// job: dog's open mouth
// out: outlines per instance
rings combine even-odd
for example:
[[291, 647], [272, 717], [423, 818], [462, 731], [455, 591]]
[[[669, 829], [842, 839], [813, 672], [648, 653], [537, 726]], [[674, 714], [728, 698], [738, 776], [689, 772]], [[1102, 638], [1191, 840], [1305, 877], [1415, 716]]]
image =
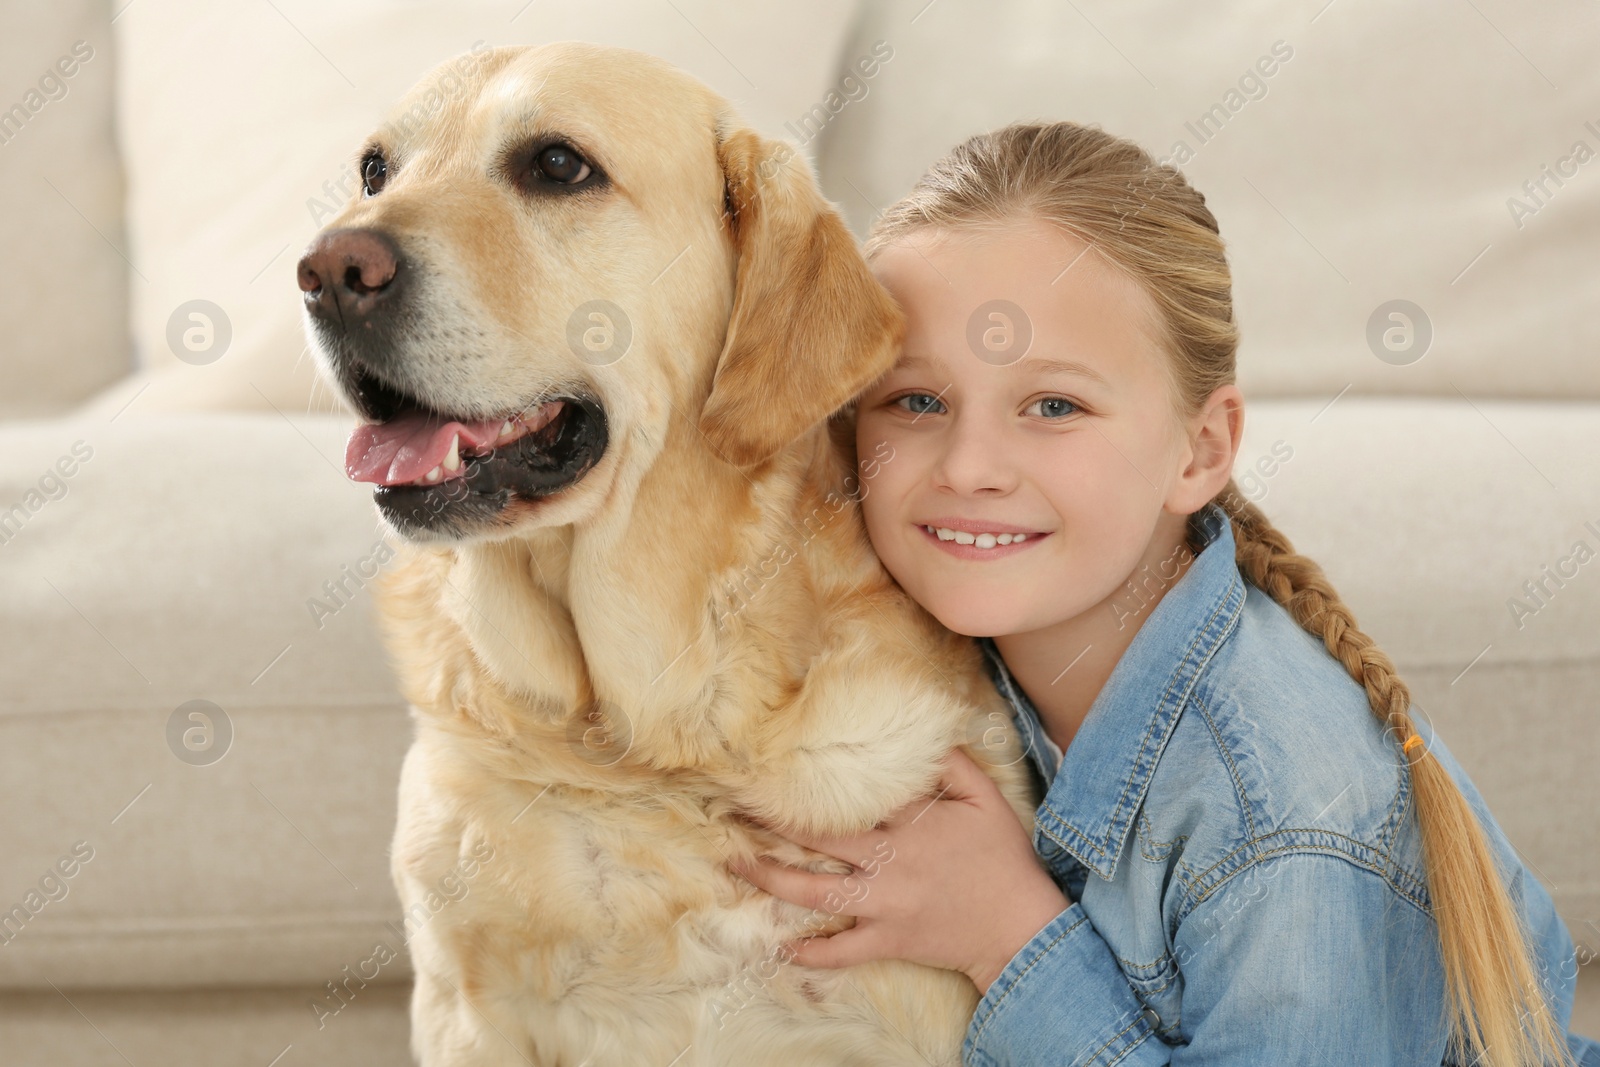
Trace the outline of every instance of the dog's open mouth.
[[363, 373], [354, 390], [358, 408], [376, 420], [358, 425], [348, 438], [345, 466], [351, 480], [376, 484], [375, 500], [384, 511], [407, 526], [433, 527], [463, 503], [481, 515], [503, 509], [513, 495], [528, 499], [548, 497], [578, 482], [602, 456], [607, 441], [605, 413], [598, 402], [579, 388], [491, 418], [459, 417], [444, 413]]

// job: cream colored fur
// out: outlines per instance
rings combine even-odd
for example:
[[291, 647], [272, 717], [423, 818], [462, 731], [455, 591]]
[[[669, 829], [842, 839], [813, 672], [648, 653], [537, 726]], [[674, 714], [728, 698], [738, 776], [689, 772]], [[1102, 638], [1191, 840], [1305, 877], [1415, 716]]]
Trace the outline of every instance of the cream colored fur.
[[[841, 873], [846, 865], [781, 841], [737, 816], [746, 811], [779, 828], [857, 833], [936, 787], [940, 760], [959, 743], [992, 774], [1030, 831], [1034, 803], [1016, 735], [969, 639], [948, 633], [902, 592], [874, 557], [852, 497], [872, 488], [858, 472], [848, 425], [827, 417], [893, 364], [904, 324], [795, 150], [739, 126], [727, 103], [697, 81], [644, 53], [568, 43], [491, 50], [419, 129], [384, 141], [395, 160], [386, 190], [351, 201], [329, 227], [381, 227], [409, 251], [421, 313], [417, 335], [393, 355], [441, 411], [512, 410], [555, 382], [590, 381], [607, 409], [610, 447], [584, 479], [550, 499], [514, 502], [497, 527], [454, 539], [407, 544], [375, 588], [385, 641], [417, 726], [401, 779], [392, 873], [411, 924], [413, 1050], [424, 1065], [556, 1066], [954, 1065], [978, 994], [965, 975], [895, 960], [830, 971], [780, 961], [774, 948], [791, 935], [848, 928], [849, 916], [813, 916], [730, 875], [725, 858], [763, 853]], [[600, 197], [522, 198], [486, 170], [496, 149], [528, 128], [563, 131], [605, 168], [613, 185]], [[577, 359], [564, 339], [570, 310], [599, 297], [626, 310], [634, 336], [626, 356], [602, 367]], [[481, 855], [458, 900], [441, 899], [439, 885]], [[395, 108], [396, 119], [442, 84], [443, 65]]]

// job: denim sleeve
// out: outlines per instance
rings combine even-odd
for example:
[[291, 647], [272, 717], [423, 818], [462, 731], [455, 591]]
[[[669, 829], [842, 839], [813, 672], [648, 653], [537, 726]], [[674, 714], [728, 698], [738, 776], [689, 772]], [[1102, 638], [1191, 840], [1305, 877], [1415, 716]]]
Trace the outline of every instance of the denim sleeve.
[[1433, 920], [1393, 890], [1380, 874], [1336, 855], [1292, 851], [1255, 862], [1221, 884], [1180, 923], [1172, 943], [1182, 985], [1182, 1018], [1162, 1020], [1145, 1008], [1078, 901], [1061, 913], [1016, 954], [984, 994], [966, 1032], [962, 1062], [970, 1067], [1205, 1065], [1209, 1067], [1258, 1067], [1261, 1063], [1328, 1064], [1419, 1064], [1440, 1062], [1444, 1049], [1442, 993]]
[[[962, 1063], [967, 1067], [1063, 1067], [1067, 1065], [1160, 1064], [1169, 1062], [1163, 1045], [1152, 1039], [1153, 1030], [1143, 1004], [1138, 1000], [1105, 941], [1095, 931], [1080, 903], [1075, 900], [1025, 944], [992, 982], [977, 1007], [963, 1042]], [[1163, 1048], [1151, 1058], [1137, 1058], [1129, 1053], [1145, 1045]]]
[[1512, 888], [1512, 896], [1526, 912], [1531, 942], [1538, 949], [1537, 962], [1538, 977], [1555, 1019], [1567, 1033], [1568, 1046], [1577, 1067], [1600, 1067], [1600, 1042], [1571, 1032], [1570, 1027], [1579, 969], [1576, 946], [1547, 889], [1523, 863]]

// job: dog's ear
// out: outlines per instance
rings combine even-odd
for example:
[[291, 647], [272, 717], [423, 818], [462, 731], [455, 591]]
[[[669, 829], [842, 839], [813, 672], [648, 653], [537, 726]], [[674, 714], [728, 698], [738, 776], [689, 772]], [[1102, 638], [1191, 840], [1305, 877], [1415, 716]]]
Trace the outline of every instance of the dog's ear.
[[764, 138], [750, 129], [729, 130], [718, 142], [737, 263], [734, 304], [710, 394], [700, 414], [699, 427], [722, 457], [743, 467], [761, 463], [839, 409], [893, 367], [905, 330], [904, 318], [896, 303], [870, 272], [840, 214], [822, 196], [805, 159], [787, 143]]

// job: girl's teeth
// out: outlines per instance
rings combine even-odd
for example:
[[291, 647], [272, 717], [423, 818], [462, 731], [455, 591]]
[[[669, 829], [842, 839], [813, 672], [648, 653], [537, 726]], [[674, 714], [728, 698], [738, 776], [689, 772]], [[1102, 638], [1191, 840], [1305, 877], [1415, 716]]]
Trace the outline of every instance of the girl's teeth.
[[939, 539], [945, 541], [954, 541], [960, 544], [973, 545], [981, 549], [988, 549], [1000, 545], [1004, 545], [1024, 541], [1028, 535], [1024, 533], [1011, 534], [1007, 533], [997, 534], [986, 532], [975, 535], [964, 531], [955, 531], [948, 528], [923, 527], [936, 535]]

